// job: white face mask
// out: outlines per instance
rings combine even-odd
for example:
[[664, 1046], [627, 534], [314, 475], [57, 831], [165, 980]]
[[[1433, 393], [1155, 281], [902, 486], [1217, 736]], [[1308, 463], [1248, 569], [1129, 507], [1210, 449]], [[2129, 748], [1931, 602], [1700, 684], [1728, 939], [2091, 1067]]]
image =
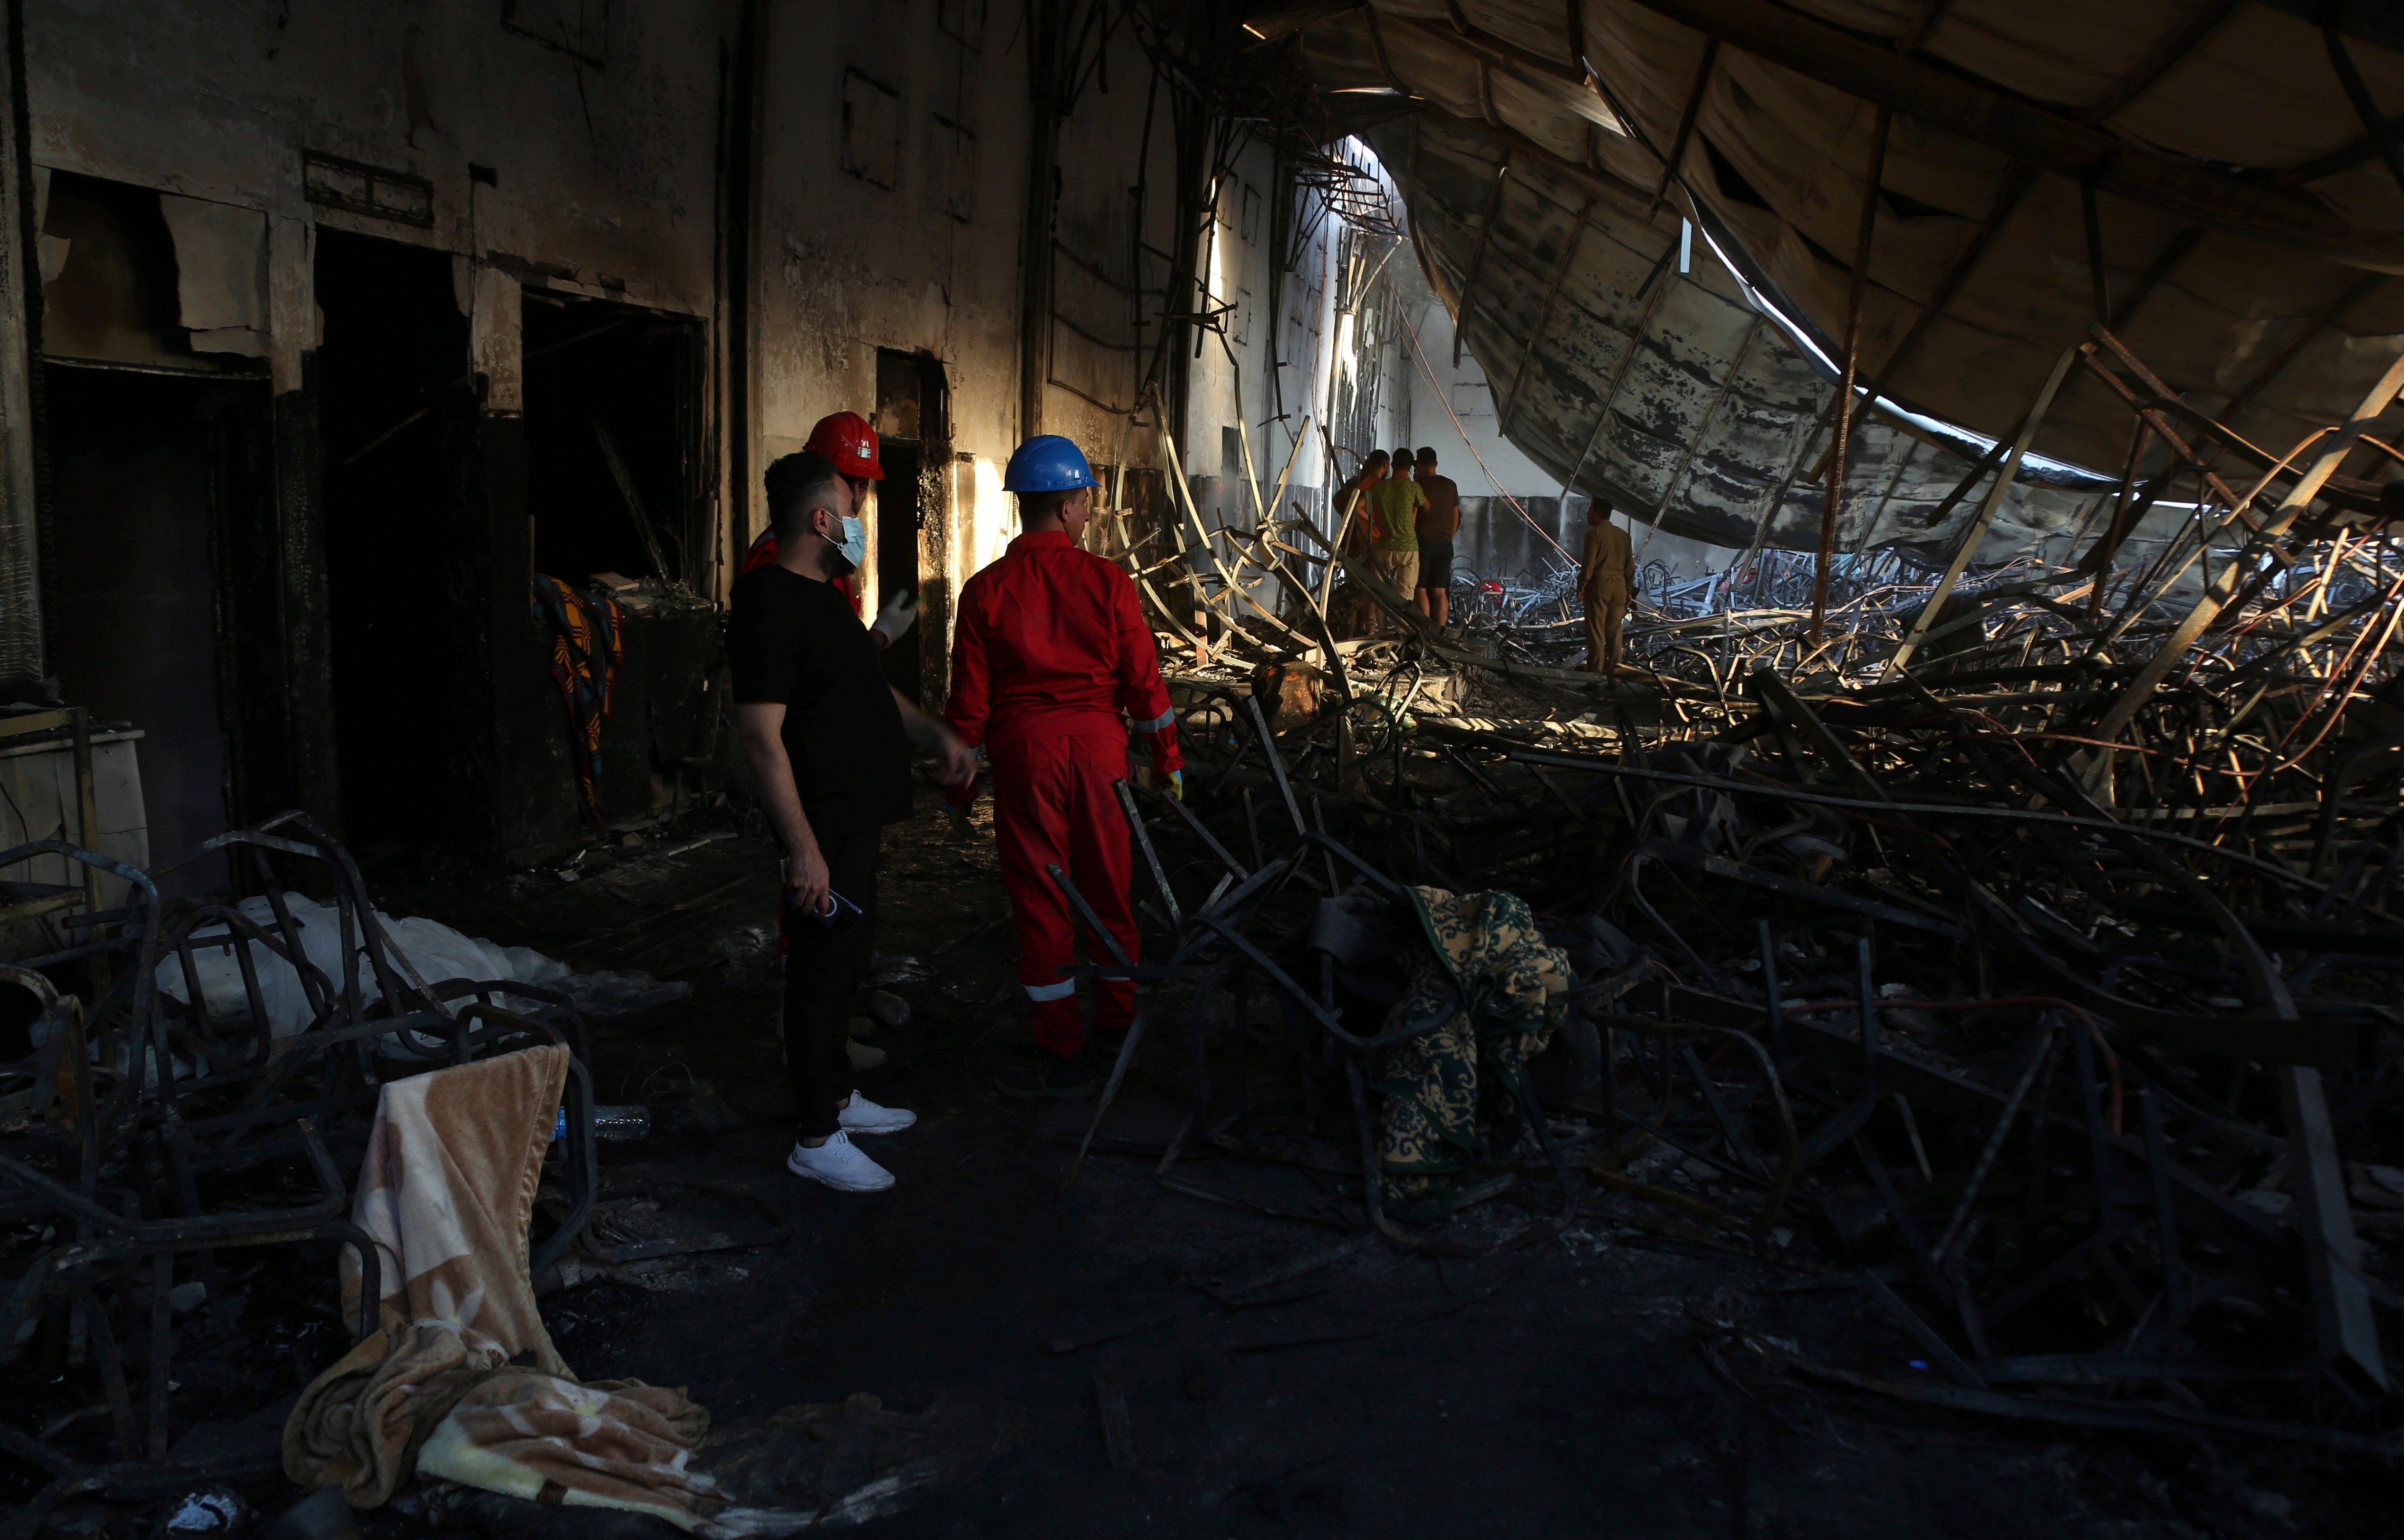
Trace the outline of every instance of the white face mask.
[[843, 536], [837, 545], [837, 550], [850, 566], [857, 569], [864, 561], [866, 551], [866, 535], [864, 519], [857, 516], [840, 517]]

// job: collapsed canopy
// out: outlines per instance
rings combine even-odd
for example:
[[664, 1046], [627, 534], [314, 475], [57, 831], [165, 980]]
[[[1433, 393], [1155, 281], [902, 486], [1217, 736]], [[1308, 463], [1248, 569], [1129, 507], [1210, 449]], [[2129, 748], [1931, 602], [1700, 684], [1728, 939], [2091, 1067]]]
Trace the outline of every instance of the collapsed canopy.
[[[1882, 413], [1859, 424], [1842, 485], [1839, 545], [1950, 543], [1976, 497], [1938, 512], [1988, 440], [2011, 437], [2066, 347], [2094, 343], [2099, 320], [2178, 399], [2162, 421], [2239, 488], [2315, 427], [2341, 418], [2395, 356], [2404, 321], [2404, 158], [2382, 154], [2404, 99], [2404, 27], [2391, 12], [2275, 5], [2257, 0], [2151, 0], [2107, 7], [2041, 0], [1573, 0], [1568, 5], [1382, 0], [1251, 23], [1267, 36], [1298, 31], [1313, 82], [1364, 132], [1402, 182], [1423, 261], [1492, 381], [1506, 436], [1563, 480], [1682, 534], [1741, 545], [1767, 521], [1769, 544], [1815, 545], [1837, 364], [1843, 356], [1865, 190], [1875, 186], [1858, 342], [1859, 380], [1930, 421]], [[2098, 355], [2128, 390], [2075, 368], [2034, 439], [2034, 462], [1998, 516], [1985, 556], [2092, 525], [2131, 452], [2132, 407], [2155, 389], [2106, 346]], [[1730, 277], [1698, 243], [1691, 273], [1675, 273], [1679, 222], [1690, 215], [1742, 276]], [[2141, 477], [2185, 463], [2182, 453], [2149, 434], [2137, 460]], [[1870, 165], [1882, 113], [1892, 117], [1874, 185]], [[2360, 504], [2368, 488], [2340, 483], [2340, 500]], [[2164, 497], [2195, 496], [2185, 470]], [[2387, 480], [2367, 457], [2348, 469]]]

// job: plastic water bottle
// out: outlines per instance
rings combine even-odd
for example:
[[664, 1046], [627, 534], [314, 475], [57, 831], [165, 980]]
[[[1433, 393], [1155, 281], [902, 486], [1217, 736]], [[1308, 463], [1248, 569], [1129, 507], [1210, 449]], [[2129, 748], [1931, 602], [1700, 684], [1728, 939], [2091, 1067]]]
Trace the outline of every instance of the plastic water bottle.
[[[593, 1110], [593, 1127], [595, 1140], [612, 1141], [631, 1141], [646, 1139], [650, 1131], [650, 1117], [647, 1105], [599, 1105]], [[555, 1115], [552, 1143], [566, 1139], [567, 1129], [566, 1115], [563, 1106]]]
[[651, 1125], [648, 1107], [641, 1105], [595, 1106], [593, 1116], [594, 1137], [598, 1140], [615, 1141], [639, 1141], [648, 1137]]

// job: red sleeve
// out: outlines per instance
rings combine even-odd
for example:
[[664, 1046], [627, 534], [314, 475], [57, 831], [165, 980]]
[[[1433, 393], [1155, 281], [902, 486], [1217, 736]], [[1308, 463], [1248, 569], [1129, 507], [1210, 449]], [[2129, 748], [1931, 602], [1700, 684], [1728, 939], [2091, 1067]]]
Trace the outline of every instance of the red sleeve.
[[953, 731], [971, 749], [984, 741], [990, 706], [990, 678], [985, 645], [982, 586], [973, 582], [964, 586], [956, 626], [950, 684], [945, 716]]
[[1153, 745], [1153, 770], [1164, 775], [1182, 768], [1176, 715], [1159, 668], [1156, 640], [1141, 613], [1141, 605], [1133, 580], [1112, 567], [1108, 571], [1118, 652], [1116, 689], [1118, 706], [1131, 718], [1135, 730]]
[[[974, 748], [983, 743], [990, 708], [990, 677], [985, 650], [981, 585], [972, 581], [963, 587], [956, 625], [950, 685], [945, 710], [945, 721], [968, 747]], [[956, 808], [971, 805], [977, 797], [977, 783], [973, 778], [965, 789], [944, 788], [945, 803]]]

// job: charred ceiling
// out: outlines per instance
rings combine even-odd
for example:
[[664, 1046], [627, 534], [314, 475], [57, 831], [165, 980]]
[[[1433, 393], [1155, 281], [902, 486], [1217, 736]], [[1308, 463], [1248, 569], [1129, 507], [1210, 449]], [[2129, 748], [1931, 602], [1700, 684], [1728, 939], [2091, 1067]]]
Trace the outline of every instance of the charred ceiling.
[[[2208, 0], [2129, 7], [1826, 0], [1572, 0], [1567, 5], [1382, 3], [1254, 19], [1252, 31], [1293, 46], [1315, 88], [1347, 109], [1382, 108], [1368, 135], [1401, 176], [1426, 266], [1495, 381], [1508, 435], [1548, 469], [1670, 529], [1725, 542], [1813, 546], [1830, 508], [1838, 544], [1952, 544], [1980, 499], [1951, 496], [1992, 441], [2013, 439], [2070, 349], [1985, 553], [2095, 526], [2102, 488], [2131, 466], [2148, 502], [2212, 500], [2215, 475], [2238, 490], [2345, 411], [2383, 369], [2404, 327], [2404, 159], [2396, 147], [2404, 53], [2386, 10]], [[2333, 506], [2369, 510], [2394, 457], [2370, 446], [2332, 486]], [[1859, 389], [1889, 404], [1859, 417], [1839, 457], [1836, 381], [1850, 362]], [[1697, 228], [1690, 264], [1676, 256], [1686, 219]], [[1842, 461], [1836, 498], [1824, 493], [1832, 457]]]

